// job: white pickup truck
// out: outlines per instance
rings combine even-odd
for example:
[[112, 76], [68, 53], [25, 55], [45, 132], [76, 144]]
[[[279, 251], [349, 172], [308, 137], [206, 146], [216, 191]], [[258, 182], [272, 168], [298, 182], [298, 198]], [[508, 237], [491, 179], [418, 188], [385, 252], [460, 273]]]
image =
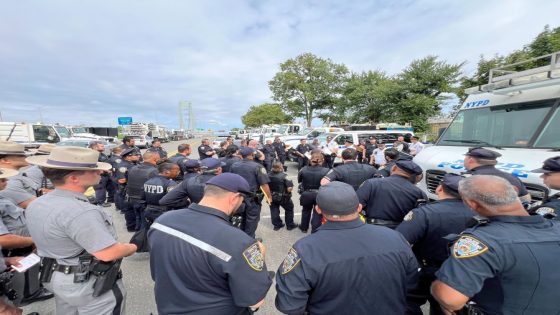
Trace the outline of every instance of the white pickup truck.
[[[498, 152], [503, 155], [498, 159], [497, 168], [519, 177], [524, 183], [535, 201], [544, 199], [550, 192], [537, 173], [530, 171], [540, 167], [545, 159], [560, 155], [560, 52], [491, 70], [488, 84], [465, 90], [469, 95], [456, 116], [434, 145], [426, 148], [413, 159], [424, 171], [424, 179], [418, 185], [431, 198], [436, 200], [435, 189], [445, 173], [461, 173], [465, 171], [463, 164], [464, 156], [469, 147], [481, 146]], [[547, 61], [547, 65], [521, 71], [510, 70], [527, 62], [541, 65]]]

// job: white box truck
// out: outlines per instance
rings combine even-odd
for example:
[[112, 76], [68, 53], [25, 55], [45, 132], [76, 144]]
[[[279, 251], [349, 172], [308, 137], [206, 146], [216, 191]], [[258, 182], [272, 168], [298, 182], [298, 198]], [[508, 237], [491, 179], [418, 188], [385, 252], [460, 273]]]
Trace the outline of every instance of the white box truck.
[[24, 144], [27, 147], [37, 147], [43, 143], [56, 143], [71, 137], [70, 131], [66, 127], [59, 125], [55, 125], [35, 124], [20, 122], [0, 122], [0, 141], [12, 141]]
[[[497, 168], [516, 176], [524, 182], [534, 201], [542, 200], [550, 193], [557, 193], [548, 190], [537, 173], [532, 173], [531, 170], [541, 167], [543, 160], [560, 154], [560, 52], [490, 70], [489, 83], [466, 90], [468, 96], [458, 113], [433, 146], [427, 147], [413, 159], [424, 171], [424, 178], [418, 185], [432, 199], [438, 199], [434, 191], [444, 174], [451, 172], [459, 174], [466, 171], [463, 164], [464, 156], [469, 147], [481, 146], [498, 152], [503, 155], [498, 159]], [[527, 65], [539, 65], [527, 70], [514, 71]]]

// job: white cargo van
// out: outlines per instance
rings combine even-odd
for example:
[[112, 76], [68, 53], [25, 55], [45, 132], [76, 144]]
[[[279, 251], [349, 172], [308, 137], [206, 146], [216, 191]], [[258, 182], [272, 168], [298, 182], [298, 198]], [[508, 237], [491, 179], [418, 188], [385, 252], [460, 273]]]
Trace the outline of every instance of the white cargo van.
[[[469, 95], [459, 112], [434, 145], [426, 148], [413, 159], [424, 171], [424, 178], [418, 186], [427, 193], [430, 198], [436, 199], [435, 190], [445, 172], [460, 173], [465, 171], [463, 164], [464, 155], [469, 147], [482, 146], [503, 154], [498, 160], [497, 168], [517, 176], [524, 182], [534, 201], [544, 199], [550, 192], [536, 173], [531, 173], [532, 170], [540, 167], [545, 159], [560, 155], [560, 51], [553, 54], [490, 70], [489, 84], [465, 90]], [[512, 71], [516, 67], [529, 62], [542, 66], [522, 71]]]

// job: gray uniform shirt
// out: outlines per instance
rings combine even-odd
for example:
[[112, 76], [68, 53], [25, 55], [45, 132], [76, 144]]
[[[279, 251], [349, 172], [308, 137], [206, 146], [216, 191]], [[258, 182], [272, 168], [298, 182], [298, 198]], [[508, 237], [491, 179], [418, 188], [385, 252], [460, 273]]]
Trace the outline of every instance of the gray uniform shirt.
[[39, 189], [42, 188], [44, 178], [46, 181], [46, 188], [51, 189], [55, 188], [54, 187], [49, 179], [46, 179], [44, 175], [39, 166], [35, 165], [34, 165], [21, 172], [24, 174], [37, 185]]
[[37, 185], [33, 180], [28, 177], [21, 174], [11, 177], [8, 181], [7, 186], [4, 190], [0, 191], [0, 196], [4, 197], [12, 202], [17, 205], [24, 201], [36, 196], [36, 190], [40, 189], [40, 185]]
[[78, 258], [68, 258], [77, 256], [84, 250], [91, 254], [117, 243], [117, 234], [113, 224], [112, 216], [103, 210], [103, 208], [90, 203], [85, 195], [67, 190], [57, 189], [33, 201], [26, 210], [28, 229], [37, 247], [39, 256], [57, 259], [59, 264], [72, 265], [78, 265]]
[[0, 235], [11, 234], [28, 237], [30, 236], [29, 232], [26, 225], [26, 220], [24, 214], [24, 209], [21, 208], [15, 205], [9, 200], [0, 196]]

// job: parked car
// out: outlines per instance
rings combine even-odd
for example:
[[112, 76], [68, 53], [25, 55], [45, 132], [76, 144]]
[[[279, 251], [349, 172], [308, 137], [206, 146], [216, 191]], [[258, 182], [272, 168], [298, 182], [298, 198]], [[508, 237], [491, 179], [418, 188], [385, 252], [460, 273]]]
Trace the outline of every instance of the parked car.
[[144, 148], [146, 149], [150, 147], [153, 140], [153, 138], [149, 136], [145, 135], [141, 135], [143, 136], [131, 136], [134, 140], [135, 138], [135, 145], [140, 148]]

